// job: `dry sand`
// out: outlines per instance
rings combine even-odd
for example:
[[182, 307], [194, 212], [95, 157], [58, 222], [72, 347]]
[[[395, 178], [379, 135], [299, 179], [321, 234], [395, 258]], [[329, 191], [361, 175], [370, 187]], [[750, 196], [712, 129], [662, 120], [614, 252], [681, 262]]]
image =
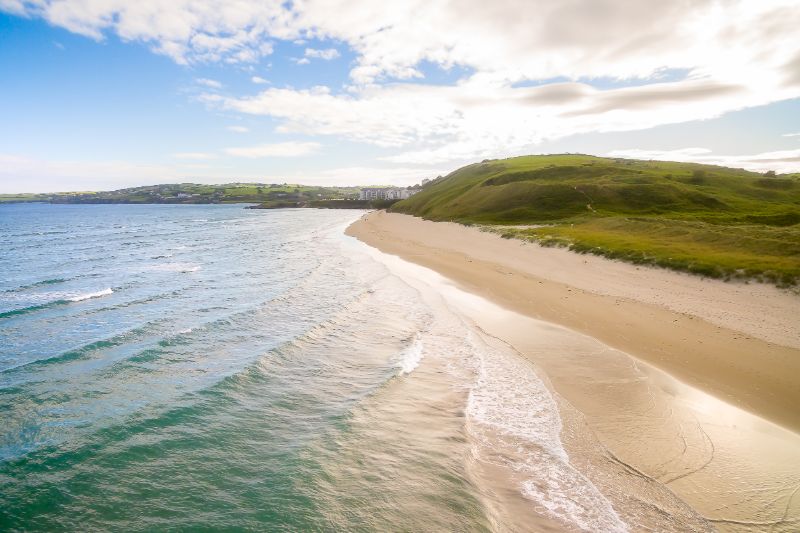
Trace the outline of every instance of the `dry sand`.
[[[564, 427], [561, 436], [573, 465], [602, 490], [628, 524], [648, 529], [664, 530], [657, 513], [686, 530], [706, 530], [701, 523], [695, 526], [690, 512], [669, 504], [669, 493], [679, 496], [709, 525], [726, 532], [797, 531], [800, 526], [800, 383], [800, 296], [764, 285], [723, 283], [657, 269], [645, 268], [504, 239], [494, 234], [454, 224], [429, 222], [403, 215], [371, 212], [347, 229], [347, 233], [382, 251], [432, 269], [462, 289], [481, 297], [478, 304], [449, 301], [488, 335], [509, 344], [537, 368], [557, 396]], [[506, 508], [524, 510], [527, 503], [510, 499]], [[449, 291], [441, 282], [434, 289], [445, 295]]]
[[643, 267], [502, 238], [495, 234], [456, 224], [426, 221], [407, 215], [371, 212], [348, 228], [347, 233], [376, 248], [430, 268], [459, 283], [462, 287], [519, 313], [576, 330], [638, 358], [728, 402], [796, 431], [800, 428], [800, 296], [762, 284], [726, 283], [659, 269]]

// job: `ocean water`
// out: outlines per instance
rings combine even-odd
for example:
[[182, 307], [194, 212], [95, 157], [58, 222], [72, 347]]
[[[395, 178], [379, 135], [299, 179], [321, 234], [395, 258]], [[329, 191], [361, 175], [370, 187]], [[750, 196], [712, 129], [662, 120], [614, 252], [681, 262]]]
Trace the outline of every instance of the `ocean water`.
[[560, 440], [562, 428], [557, 402], [531, 365], [503, 343], [482, 333], [434, 292], [398, 274], [398, 269], [343, 232], [363, 212], [326, 210], [246, 210], [239, 206], [92, 206], [0, 205], [0, 530], [151, 530], [386, 531], [626, 531], [630, 527], [589, 478], [574, 468]]

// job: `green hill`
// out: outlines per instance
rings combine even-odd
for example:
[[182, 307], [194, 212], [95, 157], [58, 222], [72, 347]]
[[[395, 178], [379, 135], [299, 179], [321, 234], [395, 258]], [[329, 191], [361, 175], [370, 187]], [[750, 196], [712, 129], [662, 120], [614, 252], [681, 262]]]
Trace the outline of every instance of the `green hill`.
[[563, 245], [580, 252], [589, 252], [638, 263], [651, 264], [716, 277], [758, 278], [784, 285], [796, 284], [800, 276], [800, 178], [796, 175], [769, 175], [722, 167], [685, 163], [613, 159], [581, 155], [545, 155], [486, 161], [466, 166], [427, 185], [422, 192], [393, 206], [392, 211], [407, 213], [429, 219], [488, 225], [505, 236], [534, 240], [546, 245]]

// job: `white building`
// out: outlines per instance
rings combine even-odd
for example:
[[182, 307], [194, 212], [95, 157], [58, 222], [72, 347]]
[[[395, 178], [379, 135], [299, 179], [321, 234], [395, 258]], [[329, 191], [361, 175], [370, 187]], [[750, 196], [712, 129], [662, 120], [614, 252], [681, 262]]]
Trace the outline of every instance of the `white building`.
[[399, 188], [365, 188], [360, 190], [359, 199], [362, 200], [375, 200], [379, 199], [384, 200], [400, 200], [408, 198], [419, 191], [419, 189]]

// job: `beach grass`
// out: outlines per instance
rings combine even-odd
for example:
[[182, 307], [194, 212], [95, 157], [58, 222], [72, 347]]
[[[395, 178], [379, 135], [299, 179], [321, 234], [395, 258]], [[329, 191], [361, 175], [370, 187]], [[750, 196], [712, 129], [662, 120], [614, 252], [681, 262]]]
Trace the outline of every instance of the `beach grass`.
[[535, 241], [547, 246], [563, 246], [580, 253], [590, 253], [639, 264], [653, 265], [723, 279], [757, 279], [783, 286], [794, 285], [800, 276], [800, 230], [797, 226], [775, 227], [760, 225], [719, 225], [698, 221], [651, 218], [633, 218], [610, 217], [535, 228], [505, 228], [501, 230], [503, 236]]

